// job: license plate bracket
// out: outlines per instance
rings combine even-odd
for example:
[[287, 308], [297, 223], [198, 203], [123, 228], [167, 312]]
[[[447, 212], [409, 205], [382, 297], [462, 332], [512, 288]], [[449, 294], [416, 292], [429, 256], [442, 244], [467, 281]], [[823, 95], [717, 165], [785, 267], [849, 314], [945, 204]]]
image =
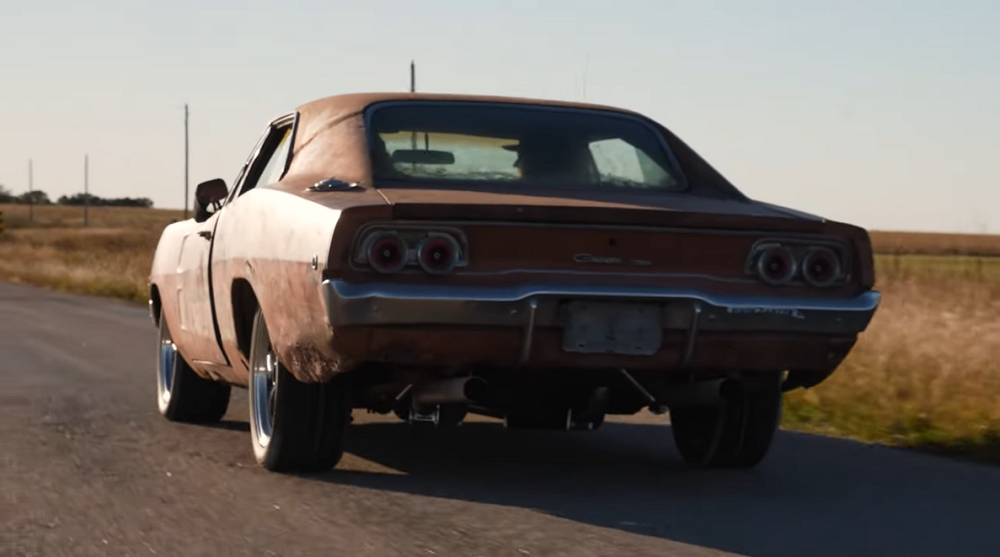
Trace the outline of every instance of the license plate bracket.
[[658, 352], [662, 344], [663, 336], [663, 309], [659, 304], [604, 302], [579, 300], [570, 302], [565, 305], [566, 324], [562, 339], [562, 349], [567, 352], [598, 354], [652, 355]]

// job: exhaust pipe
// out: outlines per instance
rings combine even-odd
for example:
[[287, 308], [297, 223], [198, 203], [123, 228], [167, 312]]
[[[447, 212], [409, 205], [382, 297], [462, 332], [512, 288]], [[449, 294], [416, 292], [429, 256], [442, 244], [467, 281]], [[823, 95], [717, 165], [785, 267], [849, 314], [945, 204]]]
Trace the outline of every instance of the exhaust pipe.
[[476, 377], [462, 377], [458, 378], [431, 381], [414, 387], [412, 391], [412, 401], [414, 405], [463, 404], [467, 404], [482, 400], [486, 397], [487, 385], [486, 380]]
[[722, 405], [723, 399], [723, 391], [726, 387], [727, 382], [723, 379], [711, 380], [694, 383], [673, 386], [658, 393], [659, 396], [655, 396], [651, 393], [638, 381], [624, 369], [618, 370], [622, 375], [632, 386], [648, 405], [648, 409], [655, 414], [663, 414], [669, 409], [714, 406]]

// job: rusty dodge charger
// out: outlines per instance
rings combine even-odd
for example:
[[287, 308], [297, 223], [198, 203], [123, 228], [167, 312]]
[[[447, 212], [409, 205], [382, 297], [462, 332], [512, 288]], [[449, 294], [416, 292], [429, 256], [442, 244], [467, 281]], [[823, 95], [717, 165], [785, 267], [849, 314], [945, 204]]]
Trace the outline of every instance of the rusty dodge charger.
[[150, 313], [159, 331], [157, 377], [159, 410], [169, 421], [219, 421], [228, 410], [231, 386], [248, 388], [251, 443], [257, 461], [271, 471], [324, 470], [337, 465], [354, 408], [391, 415], [421, 427], [459, 425], [469, 412], [499, 418], [510, 428], [596, 429], [608, 414], [669, 413], [672, 435], [683, 460], [702, 467], [754, 467], [766, 454], [780, 421], [783, 392], [820, 384], [839, 366], [873, 316], [879, 302], [868, 233], [857, 227], [749, 199], [667, 128], [638, 113], [602, 106], [511, 98], [410, 94], [351, 94], [316, 100], [270, 122], [229, 188], [221, 178], [202, 183], [196, 188], [194, 218], [167, 226], [158, 244], [150, 277]]

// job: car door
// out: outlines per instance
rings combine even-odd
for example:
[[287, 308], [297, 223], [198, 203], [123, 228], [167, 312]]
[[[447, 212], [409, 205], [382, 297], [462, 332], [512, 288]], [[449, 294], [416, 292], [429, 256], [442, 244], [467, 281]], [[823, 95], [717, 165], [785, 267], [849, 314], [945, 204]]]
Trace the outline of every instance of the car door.
[[183, 239], [177, 269], [177, 289], [180, 330], [174, 333], [177, 345], [183, 348], [183, 354], [190, 365], [198, 371], [211, 371], [215, 368], [228, 366], [229, 362], [218, 341], [218, 330], [214, 307], [214, 298], [211, 286], [211, 253], [214, 246], [214, 234], [220, 217], [240, 189], [259, 154], [271, 129], [269, 129], [261, 135], [241, 169], [224, 204], [205, 221], [196, 225]]
[[226, 204], [220, 212], [214, 234], [210, 268], [208, 274], [211, 285], [210, 295], [213, 299], [215, 335], [236, 378], [246, 370], [236, 342], [236, 318], [233, 308], [233, 280], [246, 269], [247, 255], [255, 253], [257, 246], [247, 244], [248, 233], [261, 224], [256, 218], [248, 218], [243, 198], [255, 188], [276, 183], [287, 169], [294, 133], [295, 115], [291, 114], [273, 121], [262, 136], [260, 147], [248, 164], [243, 180], [234, 187]]
[[178, 317], [181, 331], [174, 332], [176, 344], [183, 348], [183, 353], [189, 364], [197, 369], [205, 364], [225, 364], [224, 356], [214, 339], [212, 309], [206, 263], [209, 259], [212, 235], [218, 216], [217, 212], [207, 220], [197, 225], [183, 238], [177, 270]]

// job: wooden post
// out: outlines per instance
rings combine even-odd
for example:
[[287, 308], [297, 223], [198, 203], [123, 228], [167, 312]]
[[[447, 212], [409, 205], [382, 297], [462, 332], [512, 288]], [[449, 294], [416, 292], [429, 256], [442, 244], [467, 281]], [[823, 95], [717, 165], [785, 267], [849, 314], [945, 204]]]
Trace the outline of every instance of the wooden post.
[[84, 184], [84, 226], [89, 226], [89, 155], [85, 155]]
[[33, 222], [33, 195], [31, 195], [33, 191], [33, 161], [29, 158], [28, 172], [29, 192], [29, 222]]
[[189, 113], [187, 102], [184, 106], [184, 220], [187, 220], [188, 216], [189, 188]]
[[[410, 74], [410, 92], [413, 93], [415, 92], [415, 62], [411, 59]], [[417, 138], [416, 131], [411, 132], [411, 149], [416, 151], [417, 145]]]

